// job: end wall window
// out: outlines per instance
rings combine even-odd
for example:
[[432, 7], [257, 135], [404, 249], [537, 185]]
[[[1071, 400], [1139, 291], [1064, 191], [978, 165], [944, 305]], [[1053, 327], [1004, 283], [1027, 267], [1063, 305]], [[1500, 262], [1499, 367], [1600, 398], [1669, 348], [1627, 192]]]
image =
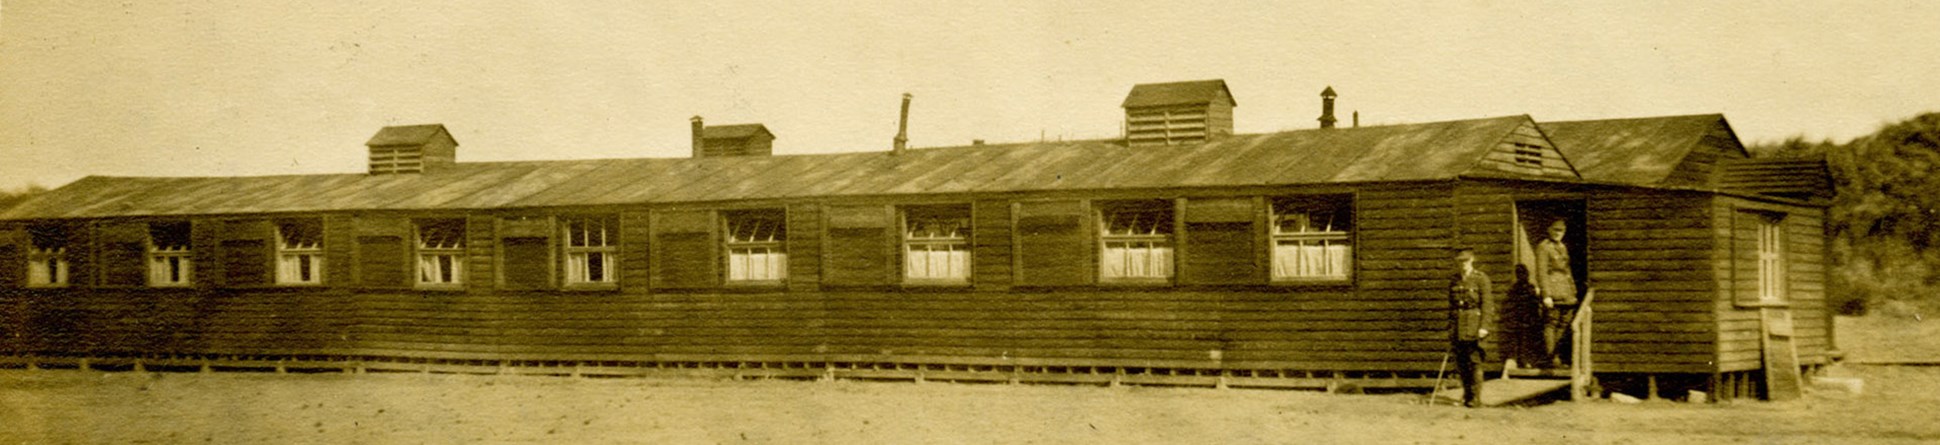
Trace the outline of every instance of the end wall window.
[[32, 245], [28, 255], [28, 285], [35, 287], [51, 287], [64, 286], [69, 283], [68, 240], [68, 234], [64, 227], [53, 226], [37, 226], [29, 229]]
[[1174, 251], [1173, 237], [1175, 230], [1172, 204], [1169, 200], [1104, 203], [1100, 208], [1100, 278], [1107, 281], [1148, 281], [1169, 280], [1173, 275]]
[[728, 235], [726, 239], [728, 282], [752, 282], [779, 281], [786, 278], [787, 256], [782, 244], [786, 241], [785, 211], [777, 209], [725, 212]]
[[148, 285], [158, 287], [190, 285], [193, 270], [192, 257], [190, 246], [190, 226], [188, 222], [150, 223], [147, 247], [148, 267]]
[[904, 209], [904, 280], [915, 283], [959, 284], [968, 282], [970, 275], [971, 254], [969, 242], [970, 226], [970, 214], [968, 206], [924, 206]]
[[276, 283], [283, 285], [311, 285], [320, 284], [325, 256], [322, 245], [322, 225], [319, 220], [282, 221], [276, 225]]
[[1272, 257], [1274, 281], [1321, 281], [1348, 280], [1352, 270], [1352, 224], [1351, 197], [1335, 197], [1289, 198], [1274, 201], [1271, 234], [1273, 240]]
[[465, 253], [464, 249], [465, 223], [462, 219], [419, 220], [416, 228], [417, 242], [418, 276], [417, 283], [421, 286], [454, 286], [463, 284]]
[[568, 285], [610, 284], [617, 281], [614, 264], [617, 259], [614, 238], [617, 227], [616, 220], [608, 217], [567, 217], [563, 225], [565, 230], [565, 277]]

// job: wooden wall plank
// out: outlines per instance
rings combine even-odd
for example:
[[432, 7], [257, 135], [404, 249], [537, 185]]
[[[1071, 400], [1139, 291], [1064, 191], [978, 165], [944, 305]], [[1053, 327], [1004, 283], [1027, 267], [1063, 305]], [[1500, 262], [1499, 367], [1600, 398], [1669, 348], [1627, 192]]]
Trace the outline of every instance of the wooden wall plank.
[[785, 248], [789, 255], [788, 285], [790, 290], [799, 291], [812, 291], [818, 289], [825, 269], [824, 254], [828, 244], [824, 239], [825, 227], [822, 223], [827, 207], [819, 204], [806, 203], [789, 205], [787, 209], [787, 223], [788, 237]]
[[894, 283], [900, 271], [895, 267], [896, 251], [892, 241], [896, 235], [891, 227], [895, 226], [891, 208], [885, 205], [860, 205], [856, 206], [829, 206], [828, 211], [828, 244], [824, 253], [823, 283], [836, 286], [883, 285]]
[[719, 271], [721, 259], [718, 223], [714, 212], [705, 210], [670, 210], [654, 212], [652, 225], [654, 230], [652, 268], [653, 288], [692, 288], [717, 286], [722, 278]]
[[972, 283], [979, 291], [1007, 291], [1013, 280], [1013, 234], [1011, 208], [1009, 201], [987, 199], [975, 201], [972, 210]]
[[621, 287], [632, 290], [647, 290], [651, 279], [651, 215], [646, 209], [627, 209], [620, 212], [619, 257], [621, 262], [619, 266]]
[[1089, 211], [1083, 200], [1019, 202], [1012, 209], [1015, 216], [1014, 236], [1018, 262], [1014, 274], [1017, 285], [1037, 286], [1083, 285], [1093, 282], [1095, 256], [1091, 251], [1091, 236]]

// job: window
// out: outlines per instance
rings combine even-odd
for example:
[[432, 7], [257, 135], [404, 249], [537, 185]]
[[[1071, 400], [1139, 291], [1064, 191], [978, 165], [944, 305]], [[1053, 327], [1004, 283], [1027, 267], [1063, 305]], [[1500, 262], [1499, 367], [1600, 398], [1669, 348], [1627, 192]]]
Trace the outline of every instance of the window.
[[282, 285], [315, 285], [321, 282], [324, 259], [322, 225], [320, 221], [313, 220], [279, 222], [276, 227], [276, 283]]
[[1762, 216], [1757, 219], [1758, 248], [1757, 252], [1758, 294], [1761, 302], [1774, 303], [1784, 301], [1785, 267], [1782, 234], [1783, 229], [1782, 220], [1775, 217]]
[[149, 224], [149, 234], [147, 246], [148, 270], [147, 284], [154, 287], [183, 286], [190, 284], [193, 268], [190, 244], [190, 227], [188, 222], [174, 222]]
[[911, 207], [904, 211], [904, 279], [910, 282], [955, 283], [967, 283], [970, 277], [971, 255], [969, 243], [970, 221], [968, 208], [959, 206], [940, 206], [936, 207]]
[[418, 285], [423, 286], [449, 286], [462, 284], [465, 259], [464, 245], [465, 223], [460, 219], [422, 220], [417, 226]]
[[727, 279], [731, 282], [779, 281], [786, 277], [787, 259], [783, 244], [786, 240], [785, 213], [779, 210], [726, 212], [728, 235], [726, 242], [728, 269]]
[[617, 226], [612, 218], [592, 217], [567, 218], [563, 226], [566, 231], [565, 258], [565, 276], [568, 285], [608, 284], [616, 282], [617, 278], [615, 274], [616, 244], [613, 239]]
[[28, 257], [28, 285], [36, 287], [53, 287], [69, 285], [69, 264], [67, 256], [68, 233], [64, 228], [55, 226], [38, 226], [30, 228], [31, 241], [32, 245]]
[[1281, 199], [1274, 202], [1271, 227], [1273, 279], [1284, 281], [1320, 281], [1347, 280], [1351, 274], [1352, 244], [1352, 225], [1351, 198], [1344, 197]]
[[1101, 237], [1100, 278], [1106, 280], [1132, 281], [1165, 280], [1173, 276], [1173, 241], [1174, 227], [1172, 205], [1167, 201], [1142, 201], [1140, 202], [1110, 203], [1101, 207]]

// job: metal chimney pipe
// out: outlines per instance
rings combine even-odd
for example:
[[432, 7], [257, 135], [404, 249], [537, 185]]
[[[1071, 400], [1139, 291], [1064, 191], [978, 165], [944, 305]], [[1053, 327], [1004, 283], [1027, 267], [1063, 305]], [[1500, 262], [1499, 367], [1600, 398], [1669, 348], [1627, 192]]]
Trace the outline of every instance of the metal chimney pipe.
[[697, 158], [703, 157], [704, 151], [704, 125], [702, 116], [695, 115], [691, 119], [691, 141], [692, 157]]
[[913, 95], [909, 93], [905, 93], [902, 98], [898, 132], [893, 141], [892, 154], [900, 154], [907, 149], [907, 127], [910, 105]]

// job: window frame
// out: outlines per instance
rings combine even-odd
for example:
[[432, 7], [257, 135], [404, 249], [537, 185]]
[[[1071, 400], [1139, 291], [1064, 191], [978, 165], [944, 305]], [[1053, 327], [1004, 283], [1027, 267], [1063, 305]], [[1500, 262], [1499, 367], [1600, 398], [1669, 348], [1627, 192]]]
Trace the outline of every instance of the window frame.
[[[154, 222], [147, 224], [148, 233], [144, 240], [144, 252], [143, 257], [145, 284], [149, 287], [186, 287], [194, 285], [194, 274], [195, 270], [191, 222], [186, 221]], [[156, 234], [163, 227], [180, 227], [179, 245], [173, 246], [163, 246], [158, 242]], [[174, 280], [168, 280], [171, 275]]]
[[[1357, 254], [1358, 216], [1355, 207], [1355, 196], [1351, 194], [1313, 194], [1278, 196], [1269, 198], [1267, 208], [1267, 275], [1270, 282], [1276, 284], [1352, 284], [1356, 278], [1358, 265]], [[1347, 247], [1340, 275], [1318, 275], [1314, 276], [1282, 275], [1278, 250], [1283, 242], [1318, 242], [1324, 247], [1336, 242]], [[1345, 230], [1282, 232], [1282, 222], [1295, 213], [1286, 211], [1290, 207], [1303, 207], [1305, 211], [1323, 206], [1331, 207], [1332, 213], [1327, 224], [1330, 229], [1336, 223], [1345, 224]], [[1302, 226], [1312, 226], [1311, 220]], [[1313, 212], [1305, 212], [1300, 215], [1311, 215]]]
[[1781, 305], [1789, 303], [1789, 278], [1787, 256], [1784, 214], [1753, 212], [1755, 217], [1757, 238], [1756, 248], [1758, 285], [1756, 302], [1761, 305]]
[[[1173, 284], [1178, 277], [1180, 256], [1179, 228], [1180, 220], [1176, 201], [1167, 199], [1129, 199], [1097, 201], [1093, 204], [1093, 215], [1096, 221], [1093, 254], [1097, 256], [1094, 263], [1099, 284], [1141, 284], [1156, 285]], [[1111, 276], [1106, 262], [1114, 243], [1145, 243], [1147, 267], [1159, 266], [1163, 268], [1163, 276]], [[1124, 234], [1112, 233], [1116, 215], [1129, 213], [1162, 214], [1160, 218], [1154, 218], [1147, 234]], [[1164, 260], [1152, 260], [1152, 252], [1164, 251]], [[1138, 219], [1133, 219], [1131, 223], [1135, 230], [1142, 225]]]
[[[27, 245], [25, 287], [32, 288], [60, 288], [72, 286], [72, 263], [68, 256], [71, 251], [72, 234], [73, 228], [59, 225], [41, 225], [30, 227]], [[40, 243], [45, 239], [51, 243], [45, 246]], [[54, 232], [54, 235], [42, 236], [49, 232]]]
[[[467, 237], [468, 221], [460, 216], [450, 218], [430, 218], [414, 220], [412, 251], [414, 261], [413, 282], [415, 287], [423, 289], [452, 289], [463, 288], [466, 284], [468, 260], [466, 250], [468, 242]], [[450, 243], [441, 243], [435, 247], [427, 244], [427, 232], [441, 228], [455, 228], [456, 234], [449, 239]], [[444, 276], [430, 277], [427, 272], [445, 268], [443, 263], [438, 263], [439, 269], [427, 269], [429, 258], [434, 262], [440, 257], [449, 257], [448, 268], [449, 274]]]
[[[720, 238], [721, 273], [722, 282], [730, 286], [783, 286], [788, 278], [789, 259], [786, 247], [788, 240], [787, 210], [781, 207], [728, 210], [718, 211], [722, 230]], [[780, 262], [769, 264], [774, 277], [754, 279], [735, 277], [736, 249], [766, 249], [765, 254], [778, 256]], [[738, 233], [741, 221], [772, 222], [774, 227], [765, 238], [761, 236], [762, 226], [749, 227], [749, 241], [740, 240]], [[741, 254], [747, 256], [756, 255], [752, 253]]]
[[[967, 203], [955, 204], [931, 204], [902, 206], [898, 208], [899, 272], [905, 285], [930, 286], [965, 286], [971, 284], [975, 273], [975, 255], [972, 241], [975, 235], [973, 224], [974, 218], [972, 206]], [[917, 247], [931, 248], [946, 247], [953, 251], [961, 250], [963, 254], [962, 276], [912, 276], [912, 263], [917, 257], [914, 253]], [[934, 236], [916, 237], [914, 231], [917, 227], [914, 223], [919, 217], [925, 220], [960, 219], [959, 224], [950, 234], [957, 236]], [[946, 266], [945, 271], [953, 271], [957, 268]], [[926, 253], [935, 251], [926, 249]]]
[[[557, 217], [560, 234], [558, 243], [560, 255], [558, 264], [562, 285], [569, 288], [613, 288], [620, 284], [619, 219], [616, 215], [562, 215]], [[601, 257], [603, 280], [593, 281], [579, 276], [591, 268], [575, 268], [575, 256], [583, 255], [589, 260], [596, 254]], [[599, 245], [591, 245], [589, 231], [586, 245], [574, 245], [575, 225], [593, 222], [599, 223]]]
[[[272, 284], [278, 286], [320, 286], [325, 284], [325, 275], [327, 256], [324, 243], [327, 238], [324, 233], [325, 227], [321, 219], [305, 219], [301, 220], [281, 220], [273, 222], [272, 233], [273, 251], [275, 268], [272, 278]], [[315, 229], [315, 238], [313, 243], [306, 247], [292, 247], [285, 231], [287, 226], [313, 225]], [[289, 280], [286, 271], [302, 269], [300, 258], [304, 256], [310, 256], [309, 271], [313, 279], [308, 281]], [[291, 258], [299, 258], [295, 269], [290, 269], [290, 264], [285, 261]]]

